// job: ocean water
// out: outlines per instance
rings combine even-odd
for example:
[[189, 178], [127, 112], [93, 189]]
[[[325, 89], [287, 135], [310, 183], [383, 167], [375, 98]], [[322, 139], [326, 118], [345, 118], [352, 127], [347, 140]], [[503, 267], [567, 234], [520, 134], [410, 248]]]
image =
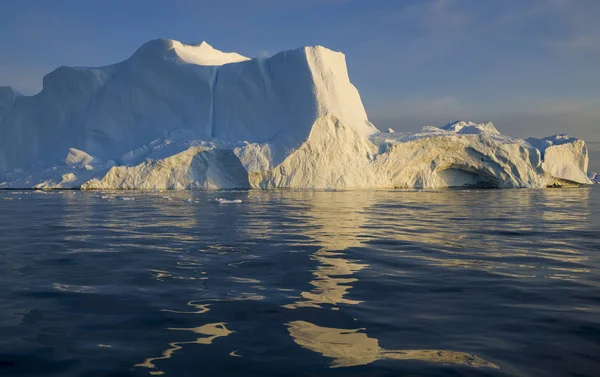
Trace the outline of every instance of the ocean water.
[[304, 191], [174, 193], [0, 191], [0, 376], [410, 376], [598, 376], [600, 372], [600, 186], [575, 189], [310, 192]]

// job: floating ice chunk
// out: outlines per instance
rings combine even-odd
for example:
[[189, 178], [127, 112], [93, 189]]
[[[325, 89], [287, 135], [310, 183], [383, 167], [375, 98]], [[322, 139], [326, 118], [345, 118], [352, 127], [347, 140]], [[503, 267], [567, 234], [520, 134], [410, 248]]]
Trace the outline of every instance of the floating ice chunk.
[[114, 199], [111, 196], [107, 195], [94, 195], [93, 197], [95, 198], [109, 200]]
[[133, 197], [117, 197], [118, 200], [129, 201], [134, 201], [137, 200]]
[[242, 200], [240, 199], [229, 200], [224, 198], [218, 198], [214, 201], [220, 204], [227, 204], [242, 203]]

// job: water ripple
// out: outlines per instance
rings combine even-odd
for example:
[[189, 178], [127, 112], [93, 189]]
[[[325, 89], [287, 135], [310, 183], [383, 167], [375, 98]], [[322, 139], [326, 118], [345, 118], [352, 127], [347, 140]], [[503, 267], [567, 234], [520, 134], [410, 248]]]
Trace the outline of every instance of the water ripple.
[[[600, 189], [595, 188], [544, 190], [341, 191], [337, 192], [298, 191], [190, 193], [50, 192], [43, 194], [0, 191], [0, 333], [0, 375], [150, 375], [279, 376], [399, 375], [532, 376], [595, 376], [600, 367]], [[221, 205], [217, 200], [239, 201], [243, 204]]]

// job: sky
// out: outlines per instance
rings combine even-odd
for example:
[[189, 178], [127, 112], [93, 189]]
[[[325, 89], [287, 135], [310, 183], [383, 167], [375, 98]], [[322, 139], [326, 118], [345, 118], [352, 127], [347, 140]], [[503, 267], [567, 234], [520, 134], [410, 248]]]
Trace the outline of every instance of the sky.
[[0, 0], [0, 85], [9, 85], [28, 95], [39, 92], [45, 74], [60, 66], [103, 66], [127, 59], [144, 42], [157, 38], [168, 38], [190, 43], [205, 41], [222, 51], [234, 51], [250, 57], [265, 56], [306, 45], [322, 45], [345, 53], [351, 80], [359, 90], [371, 121], [381, 130], [390, 127], [398, 131], [416, 131], [427, 125], [442, 125], [454, 120], [492, 121], [502, 133], [523, 137], [565, 133], [600, 143], [600, 0], [206, 0], [89, 0]]

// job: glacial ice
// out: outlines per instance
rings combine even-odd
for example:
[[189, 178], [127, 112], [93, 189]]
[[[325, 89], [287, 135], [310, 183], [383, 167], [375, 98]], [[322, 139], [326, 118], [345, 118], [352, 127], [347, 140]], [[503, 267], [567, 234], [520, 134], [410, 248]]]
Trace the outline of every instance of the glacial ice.
[[145, 190], [310, 188], [319, 189], [482, 187], [541, 187], [592, 183], [598, 176], [587, 176], [588, 152], [584, 141], [564, 135], [525, 140], [502, 135], [492, 124], [458, 121], [439, 127], [430, 126], [417, 133], [381, 132], [369, 121], [358, 91], [349, 80], [344, 54], [319, 46], [281, 52], [269, 58], [250, 59], [239, 54], [221, 52], [204, 42], [198, 45], [187, 45], [171, 40], [155, 40], [142, 45], [128, 60], [105, 67], [93, 68], [60, 67], [44, 77], [43, 91], [33, 96], [24, 96], [9, 87], [0, 87], [0, 180], [3, 188], [141, 189]]
[[240, 199], [236, 199], [230, 200], [223, 198], [218, 198], [214, 200], [220, 204], [237, 204], [242, 203], [242, 200]]

